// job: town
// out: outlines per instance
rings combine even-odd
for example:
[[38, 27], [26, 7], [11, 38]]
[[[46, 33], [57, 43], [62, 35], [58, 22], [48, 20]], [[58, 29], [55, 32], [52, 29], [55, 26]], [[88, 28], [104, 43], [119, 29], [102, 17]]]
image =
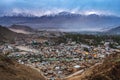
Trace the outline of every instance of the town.
[[[86, 70], [87, 69], [97, 64], [103, 63], [102, 62], [103, 60], [112, 53], [116, 52], [120, 52], [120, 48], [118, 44], [115, 49], [110, 47], [111, 42], [109, 40], [107, 41], [100, 41], [104, 44], [98, 46], [90, 45], [83, 43], [79, 43], [70, 39], [67, 39], [67, 42], [63, 43], [56, 44], [56, 42], [52, 39], [51, 41], [49, 37], [45, 38], [41, 38], [41, 35], [37, 36], [36, 35], [31, 35], [26, 37], [17, 39], [18, 38], [16, 38], [14, 43], [6, 43], [0, 46], [0, 51], [8, 57], [12, 59], [17, 61], [20, 64], [22, 64], [30, 67], [37, 70], [38, 71], [48, 80], [51, 80], [64, 79], [68, 77], [73, 76], [76, 74], [80, 74]], [[50, 38], [50, 34], [46, 33], [48, 34], [43, 35], [44, 33], [42, 32], [42, 36], [49, 36]], [[116, 44], [118, 43], [114, 42], [112, 42]], [[51, 36], [52, 37], [57, 37], [55, 36]], [[61, 35], [57, 36], [59, 35], [56, 36], [58, 37]]]

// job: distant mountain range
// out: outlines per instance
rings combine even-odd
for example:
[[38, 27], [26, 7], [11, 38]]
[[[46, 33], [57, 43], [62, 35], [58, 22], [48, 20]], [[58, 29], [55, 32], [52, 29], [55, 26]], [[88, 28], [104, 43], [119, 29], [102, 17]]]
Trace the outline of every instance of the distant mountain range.
[[87, 15], [75, 14], [68, 12], [59, 12], [61, 13], [50, 15], [46, 15], [39, 17], [33, 16], [28, 15], [28, 16], [23, 14], [22, 16], [22, 14], [18, 15], [8, 16], [0, 17], [0, 24], [2, 25], [9, 26], [15, 24], [20, 25], [24, 25], [29, 26], [33, 28], [42, 29], [59, 29], [65, 31], [79, 31], [77, 32], [82, 31], [105, 31], [103, 30], [114, 28], [115, 26], [119, 26], [120, 24], [120, 17], [113, 16], [99, 15], [93, 14]]

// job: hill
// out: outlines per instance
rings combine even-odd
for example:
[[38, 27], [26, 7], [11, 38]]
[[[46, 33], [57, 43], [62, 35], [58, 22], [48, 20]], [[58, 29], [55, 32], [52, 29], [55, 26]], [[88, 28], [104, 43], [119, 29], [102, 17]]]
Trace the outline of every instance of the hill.
[[28, 32], [34, 32], [34, 28], [33, 30], [31, 27], [23, 25], [11, 25], [9, 28], [9, 29], [20, 30]]
[[17, 33], [13, 32], [7, 28], [2, 26], [0, 26], [0, 41], [10, 41], [14, 40], [17, 35]]
[[8, 42], [13, 43], [14, 42], [16, 38], [20, 38], [28, 36], [28, 35], [23, 34], [14, 32], [10, 30], [6, 27], [4, 27], [0, 25], [0, 44], [5, 43], [3, 42]]
[[6, 57], [2, 55], [0, 55], [0, 80], [45, 80], [44, 77], [42, 77], [40, 73], [38, 71], [34, 70], [29, 67], [27, 67], [23, 65], [18, 64], [18, 63], [13, 61]]
[[107, 31], [106, 33], [109, 34], [115, 34], [119, 35], [120, 33], [120, 26], [113, 28]]
[[67, 79], [68, 80], [120, 80], [120, 53], [117, 53], [112, 55], [106, 59], [105, 60], [102, 64], [99, 64], [92, 67], [84, 72], [80, 75], [77, 75], [71, 78]]

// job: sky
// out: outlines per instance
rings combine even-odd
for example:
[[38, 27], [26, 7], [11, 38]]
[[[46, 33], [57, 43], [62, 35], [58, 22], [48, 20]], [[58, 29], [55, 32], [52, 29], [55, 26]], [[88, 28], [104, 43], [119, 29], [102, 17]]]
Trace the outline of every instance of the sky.
[[68, 11], [68, 12], [84, 14], [86, 15], [91, 14], [100, 14], [113, 15], [120, 16], [120, 0], [0, 0], [0, 14], [1, 16], [5, 15], [20, 14], [20, 13], [29, 14], [37, 16], [47, 15], [51, 14], [55, 14], [63, 11]]

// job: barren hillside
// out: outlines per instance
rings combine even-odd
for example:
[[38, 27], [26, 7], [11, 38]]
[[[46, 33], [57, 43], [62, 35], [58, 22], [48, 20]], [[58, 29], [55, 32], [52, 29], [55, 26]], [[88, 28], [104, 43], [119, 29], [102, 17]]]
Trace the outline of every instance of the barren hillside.
[[0, 55], [0, 80], [45, 80], [41, 75], [40, 73], [35, 70], [32, 69], [23, 65], [17, 64], [19, 63], [14, 62], [8, 58], [4, 57], [6, 56]]

